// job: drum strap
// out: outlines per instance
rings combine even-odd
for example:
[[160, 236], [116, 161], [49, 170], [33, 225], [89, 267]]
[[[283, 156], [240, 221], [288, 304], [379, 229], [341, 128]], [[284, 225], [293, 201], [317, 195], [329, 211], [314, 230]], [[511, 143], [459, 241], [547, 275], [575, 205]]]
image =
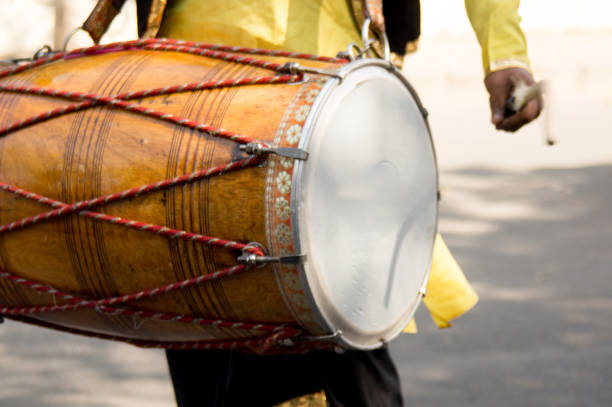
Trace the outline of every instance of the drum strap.
[[126, 0], [99, 0], [81, 28], [88, 32], [94, 43], [98, 44], [100, 40], [116, 16], [120, 11]]
[[352, 11], [358, 27], [362, 26], [365, 19], [370, 18], [373, 30], [378, 33], [386, 32], [385, 21], [385, 17], [383, 14], [383, 0], [350, 0]]
[[[126, 0], [98, 0], [94, 8], [81, 28], [88, 32], [95, 44], [98, 44], [101, 38], [108, 29], [114, 19], [121, 10]], [[137, 0], [138, 33], [141, 38], [152, 38], [156, 36], [161, 26], [164, 11], [168, 0]]]
[[384, 5], [382, 0], [350, 0], [354, 17], [358, 27], [361, 27], [366, 18], [371, 19], [372, 29], [375, 33], [386, 32], [389, 39], [390, 46], [392, 52], [401, 56], [416, 51], [420, 34], [420, 0], [384, 0]]

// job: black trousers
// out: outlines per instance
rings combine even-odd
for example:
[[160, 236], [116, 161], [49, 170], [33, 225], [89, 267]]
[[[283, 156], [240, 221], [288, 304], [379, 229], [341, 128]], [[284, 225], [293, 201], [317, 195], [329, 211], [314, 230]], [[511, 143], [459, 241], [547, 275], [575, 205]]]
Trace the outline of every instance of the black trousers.
[[178, 407], [196, 407], [270, 406], [299, 396], [324, 390], [330, 407], [399, 407], [403, 405], [398, 374], [386, 347], [372, 351], [347, 351], [341, 354], [324, 351], [314, 351], [304, 355], [258, 356], [232, 351], [191, 351], [167, 350], [166, 353]]

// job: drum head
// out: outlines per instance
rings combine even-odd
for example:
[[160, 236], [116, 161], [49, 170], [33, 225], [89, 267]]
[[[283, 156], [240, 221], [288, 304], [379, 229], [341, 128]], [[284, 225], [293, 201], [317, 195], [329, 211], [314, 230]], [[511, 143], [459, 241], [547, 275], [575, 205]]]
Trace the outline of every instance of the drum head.
[[437, 173], [435, 155], [428, 127], [416, 95], [401, 75], [380, 62], [368, 60], [351, 63], [342, 69], [345, 77], [342, 81], [331, 79], [316, 100], [304, 130], [300, 147], [310, 151], [309, 159], [299, 164], [294, 173], [292, 212], [293, 235], [295, 251], [307, 254], [307, 260], [300, 270], [300, 278], [320, 324], [331, 333], [339, 333], [338, 340], [344, 346], [361, 349], [376, 348], [399, 333], [415, 312], [428, 276], [437, 222]]

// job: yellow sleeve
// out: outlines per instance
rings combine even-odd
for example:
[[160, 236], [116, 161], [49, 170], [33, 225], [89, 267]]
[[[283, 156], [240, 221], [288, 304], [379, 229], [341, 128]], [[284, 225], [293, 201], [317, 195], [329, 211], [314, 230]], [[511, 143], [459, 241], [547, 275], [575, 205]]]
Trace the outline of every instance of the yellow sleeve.
[[483, 67], [485, 74], [511, 67], [519, 67], [530, 70], [525, 36], [520, 27], [521, 19], [518, 12], [520, 0], [465, 0], [466, 11], [481, 46]]

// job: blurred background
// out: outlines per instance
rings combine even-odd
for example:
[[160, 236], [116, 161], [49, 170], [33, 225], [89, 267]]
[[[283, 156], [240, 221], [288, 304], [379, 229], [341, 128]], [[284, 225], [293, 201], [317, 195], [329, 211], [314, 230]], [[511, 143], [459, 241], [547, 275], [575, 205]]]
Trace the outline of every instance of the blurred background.
[[[488, 98], [483, 87], [479, 48], [463, 9], [463, 2], [455, 0], [424, 0], [422, 5], [423, 33], [418, 53], [407, 57], [404, 70], [430, 112], [430, 122], [438, 154], [442, 194], [440, 229], [482, 301], [450, 329], [438, 331], [423, 308], [417, 311], [418, 335], [402, 335], [390, 345], [401, 375], [406, 404], [414, 406], [612, 406], [612, 146], [612, 2], [605, 0], [524, 0], [520, 8], [535, 76], [550, 81], [546, 115], [515, 134], [497, 133], [489, 122]], [[71, 336], [8, 321], [0, 326], [0, 406], [172, 406], [173, 396], [163, 354], [126, 345]], [[45, 43], [60, 47], [67, 33], [83, 22], [94, 2], [90, 0], [0, 0], [0, 58], [30, 56]], [[131, 1], [116, 20], [103, 42], [136, 38], [135, 7]], [[91, 43], [81, 32], [70, 41], [70, 49]], [[548, 130], [559, 141], [555, 147], [545, 146], [543, 135]]]

